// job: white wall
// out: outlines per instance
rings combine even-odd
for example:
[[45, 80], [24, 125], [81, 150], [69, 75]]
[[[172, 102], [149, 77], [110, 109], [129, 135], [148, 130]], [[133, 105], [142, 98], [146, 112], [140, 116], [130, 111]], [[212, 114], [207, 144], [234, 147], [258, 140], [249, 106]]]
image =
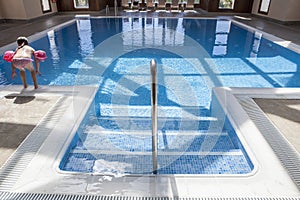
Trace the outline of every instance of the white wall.
[[51, 2], [50, 5], [52, 10], [51, 12], [43, 13], [42, 10], [41, 1], [39, 0], [0, 0], [0, 8], [1, 6], [0, 16], [0, 18], [2, 14], [2, 18], [7, 19], [26, 20], [36, 18], [42, 16], [51, 14], [57, 12], [57, 9], [56, 4]]
[[13, 0], [7, 1], [1, 0], [2, 17], [6, 19], [25, 19], [26, 17], [26, 15], [23, 4], [23, 0]]
[[271, 0], [271, 2], [268, 14], [266, 15], [258, 12], [259, 8], [260, 0], [254, 0], [252, 11], [253, 14], [258, 15], [285, 22], [300, 21], [300, 0]]
[[42, 15], [47, 15], [52, 13], [57, 12], [57, 8], [55, 3], [52, 3], [52, 1], [50, 1], [51, 12], [45, 13], [45, 14], [42, 12], [42, 8], [41, 1], [39, 0], [23, 0], [27, 19], [30, 19], [42, 16]]
[[286, 12], [287, 13], [286, 17], [286, 21], [300, 21], [300, 1], [298, 0], [290, 0], [290, 4], [287, 9]]

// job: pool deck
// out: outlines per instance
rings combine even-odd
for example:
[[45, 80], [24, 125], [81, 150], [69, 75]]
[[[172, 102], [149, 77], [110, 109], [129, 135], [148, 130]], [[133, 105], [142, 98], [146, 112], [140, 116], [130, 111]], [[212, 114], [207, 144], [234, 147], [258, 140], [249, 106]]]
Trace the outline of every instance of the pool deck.
[[[4, 92], [5, 95], [0, 96], [0, 108], [1, 112], [0, 121], [0, 166], [2, 166], [13, 153], [19, 145], [35, 127], [45, 115], [57, 102], [57, 96], [49, 95], [54, 93], [43, 86], [35, 91], [31, 85], [25, 92], [21, 87], [15, 88], [10, 92]], [[290, 99], [284, 98], [263, 98], [256, 97], [254, 100], [272, 122], [290, 143], [293, 148], [300, 154], [300, 95], [299, 98], [294, 98]], [[120, 12], [117, 14], [122, 16], [145, 17], [217, 17], [232, 18], [247, 25], [275, 36], [284, 39], [288, 44], [292, 43], [300, 45], [300, 25], [285, 25], [279, 24], [256, 17], [250, 16], [235, 17], [230, 15], [224, 16], [216, 14], [210, 14], [202, 12], [190, 13], [183, 14], [163, 13]], [[74, 14], [61, 14], [50, 17], [31, 21], [27, 23], [13, 22], [0, 24], [0, 47], [11, 44], [20, 34], [26, 36], [33, 35], [50, 28], [56, 26], [74, 19]], [[90, 13], [91, 15], [100, 16], [105, 16], [105, 11], [98, 13]], [[5, 88], [0, 88], [0, 93], [6, 90]], [[109, 15], [113, 16], [112, 11]]]

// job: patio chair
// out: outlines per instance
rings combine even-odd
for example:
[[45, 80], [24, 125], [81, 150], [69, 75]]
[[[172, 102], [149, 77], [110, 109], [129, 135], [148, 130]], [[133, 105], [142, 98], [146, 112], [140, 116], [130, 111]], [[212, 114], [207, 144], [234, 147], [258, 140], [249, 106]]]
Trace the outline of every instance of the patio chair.
[[147, 9], [152, 11], [155, 10], [155, 4], [153, 0], [147, 0], [147, 4], [146, 2], [147, 6]]
[[183, 12], [186, 8], [187, 1], [186, 0], [182, 0], [179, 2], [180, 6], [180, 10]]
[[143, 0], [139, 1], [139, 10], [146, 10], [147, 8], [146, 0]]
[[194, 0], [187, 0], [186, 7], [186, 9], [190, 10], [194, 10]]
[[166, 0], [165, 5], [165, 9], [171, 11], [172, 4], [172, 0]]
[[157, 9], [164, 10], [166, 9], [165, 5], [166, 7], [166, 0], [158, 0], [158, 2]]
[[136, 9], [134, 8], [139, 9], [139, 0], [132, 0], [131, 7], [132, 9]]
[[131, 1], [129, 0], [122, 0], [121, 4], [122, 6], [122, 8], [130, 8], [131, 4]]
[[177, 10], [178, 12], [179, 8], [179, 0], [172, 0], [171, 9], [172, 10]]

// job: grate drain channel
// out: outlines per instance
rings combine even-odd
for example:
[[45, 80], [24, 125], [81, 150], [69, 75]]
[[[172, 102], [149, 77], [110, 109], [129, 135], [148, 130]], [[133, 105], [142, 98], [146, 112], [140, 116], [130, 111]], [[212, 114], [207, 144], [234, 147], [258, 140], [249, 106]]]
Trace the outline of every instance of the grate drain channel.
[[265, 116], [263, 112], [259, 107], [254, 101], [253, 99], [249, 98], [240, 98], [239, 101], [243, 108], [247, 113], [251, 120], [253, 121], [267, 141], [281, 162], [288, 172], [290, 176], [297, 186], [300, 191], [300, 157], [296, 150], [292, 148], [288, 142], [284, 137], [279, 131], [279, 130], [275, 128], [271, 121]]
[[149, 197], [121, 196], [107, 196], [85, 195], [63, 194], [50, 194], [28, 193], [18, 193], [4, 192], [0, 192], [0, 199], [3, 200], [58, 200], [299, 200], [300, 198], [296, 197], [290, 197], [292, 198], [284, 197], [277, 197], [273, 198], [257, 197], [258, 198], [253, 197], [249, 198], [245, 197], [235, 197], [231, 198], [223, 197], [212, 197], [196, 198], [174, 197]]
[[19, 177], [36, 154], [45, 140], [48, 136], [52, 130], [52, 129], [48, 127], [54, 127], [59, 120], [62, 114], [64, 113], [67, 106], [64, 106], [64, 101], [66, 101], [67, 97], [61, 97], [36, 127], [32, 131], [28, 136], [18, 148], [16, 152], [10, 158], [0, 170], [0, 191], [8, 191], [12, 189]]

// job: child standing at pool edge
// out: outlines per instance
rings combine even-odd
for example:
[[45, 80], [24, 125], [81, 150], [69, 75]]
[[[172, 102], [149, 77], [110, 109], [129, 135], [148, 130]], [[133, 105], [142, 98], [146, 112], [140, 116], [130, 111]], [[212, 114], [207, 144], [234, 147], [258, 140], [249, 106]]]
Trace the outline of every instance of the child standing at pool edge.
[[20, 71], [20, 75], [25, 89], [26, 88], [27, 88], [26, 76], [25, 72], [25, 68], [29, 70], [31, 73], [32, 79], [34, 83], [34, 88], [37, 89], [38, 85], [36, 77], [36, 73], [40, 75], [39, 69], [40, 65], [38, 60], [35, 57], [34, 59], [36, 67], [36, 71], [34, 68], [32, 61], [32, 56], [34, 56], [34, 54], [35, 50], [30, 46], [29, 47], [28, 41], [26, 37], [18, 37], [17, 40], [18, 47], [15, 52], [11, 63], [12, 69], [12, 77], [13, 79], [16, 75], [15, 69], [18, 68]]

